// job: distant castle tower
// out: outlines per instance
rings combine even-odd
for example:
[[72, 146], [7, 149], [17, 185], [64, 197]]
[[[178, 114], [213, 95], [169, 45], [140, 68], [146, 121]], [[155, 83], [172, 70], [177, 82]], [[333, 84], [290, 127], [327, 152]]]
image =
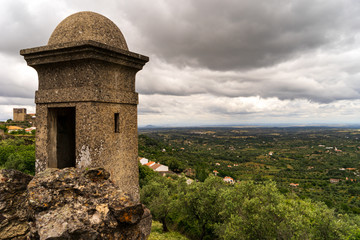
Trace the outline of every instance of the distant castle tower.
[[20, 122], [25, 121], [27, 112], [26, 108], [13, 108], [13, 121], [18, 122]]
[[56, 28], [52, 34], [46, 46], [21, 50], [20, 54], [23, 55], [28, 65], [36, 69], [39, 80], [39, 86], [35, 96], [37, 125], [36, 150], [36, 172], [42, 171], [49, 167], [63, 168], [68, 167], [86, 168], [95, 167], [103, 167], [111, 173], [112, 180], [116, 183], [126, 192], [130, 193], [135, 200], [139, 200], [138, 172], [137, 127], [137, 113], [138, 95], [135, 91], [135, 75], [149, 59], [145, 56], [128, 51], [127, 43], [118, 27], [108, 18], [93, 12], [79, 12], [64, 19]]
[[25, 108], [13, 108], [13, 121], [16, 122], [24, 122], [24, 121], [29, 123], [33, 126], [35, 125], [36, 115], [37, 114], [27, 114], [27, 109]]

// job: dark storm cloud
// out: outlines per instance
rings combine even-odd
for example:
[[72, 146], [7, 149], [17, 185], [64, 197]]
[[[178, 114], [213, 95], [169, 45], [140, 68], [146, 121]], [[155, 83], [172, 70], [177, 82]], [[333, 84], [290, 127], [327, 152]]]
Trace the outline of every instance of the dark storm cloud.
[[[142, 94], [150, 95], [155, 94], [179, 96], [194, 96], [200, 94], [207, 94], [214, 97], [226, 97], [230, 98], [259, 96], [263, 98], [277, 98], [281, 100], [292, 99], [307, 99], [311, 101], [322, 103], [328, 103], [333, 101], [359, 99], [360, 97], [360, 89], [357, 84], [360, 74], [355, 72], [350, 74], [344, 70], [350, 64], [360, 61], [360, 50], [354, 52], [350, 51], [343, 54], [333, 53], [325, 53], [315, 56], [311, 52], [301, 58], [271, 67], [265, 68], [255, 69], [247, 71], [215, 71], [207, 69], [195, 68], [177, 68], [152, 58], [154, 62], [149, 64], [147, 71], [141, 72], [138, 77], [137, 84], [137, 90]], [[350, 55], [357, 55], [354, 59], [348, 60]]]
[[188, 96], [205, 93], [215, 97], [225, 96], [230, 98], [258, 96], [265, 98], [275, 97], [281, 100], [307, 99], [314, 102], [329, 103], [333, 101], [360, 99], [360, 88], [358, 87], [359, 71], [355, 64], [358, 60], [359, 42], [356, 32], [360, 26], [359, 3], [355, 1], [310, 0], [288, 1], [271, 0], [267, 1], [212, 1], [185, 1], [178, 5], [171, 1], [163, 2], [150, 8], [145, 3], [127, 7], [126, 16], [141, 33], [140, 43], [147, 48], [141, 49], [145, 54], [149, 53], [155, 64], [151, 63], [145, 67], [144, 78], [138, 78], [138, 91], [143, 94], [158, 94], [180, 96]]
[[52, 31], [58, 23], [56, 17], [63, 13], [60, 8], [58, 9], [59, 4], [51, 4], [51, 2], [39, 1], [41, 2], [32, 1], [31, 3], [25, 0], [18, 0], [8, 1], [1, 6], [0, 13], [1, 14], [0, 21], [2, 36], [0, 39], [0, 52], [11, 55], [18, 55], [20, 49], [28, 48], [36, 46], [46, 45]]
[[188, 1], [184, 0], [175, 5], [173, 1], [162, 2], [150, 10], [146, 4], [138, 5], [127, 13], [128, 17], [139, 29], [147, 43], [147, 50], [173, 63], [187, 65], [205, 67], [218, 70], [231, 69], [246, 69], [270, 66], [296, 56], [306, 51], [312, 51], [337, 41], [346, 34], [348, 29], [354, 27], [350, 20], [358, 8], [358, 2], [340, 1], [309, 0], [287, 1], [272, 0], [262, 1], [232, 0], [224, 1], [208, 0]]

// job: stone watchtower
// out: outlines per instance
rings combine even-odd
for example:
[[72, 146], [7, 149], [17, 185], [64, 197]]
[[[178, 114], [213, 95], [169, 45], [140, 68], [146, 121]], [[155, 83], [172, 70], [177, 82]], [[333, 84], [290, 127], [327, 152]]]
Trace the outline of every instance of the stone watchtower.
[[24, 121], [25, 121], [27, 112], [26, 108], [14, 108], [13, 111], [13, 121], [17, 122]]
[[113, 181], [123, 190], [131, 194], [135, 201], [139, 200], [138, 172], [137, 127], [137, 113], [138, 95], [135, 91], [135, 75], [149, 59], [145, 56], [129, 51], [125, 39], [118, 27], [108, 18], [93, 12], [79, 12], [64, 19], [56, 28], [52, 34], [46, 46], [20, 50], [28, 65], [37, 70], [39, 81], [38, 90], [35, 97], [37, 125], [36, 148], [36, 172], [42, 171], [46, 168], [56, 168], [75, 167], [80, 168], [103, 167], [110, 172]]

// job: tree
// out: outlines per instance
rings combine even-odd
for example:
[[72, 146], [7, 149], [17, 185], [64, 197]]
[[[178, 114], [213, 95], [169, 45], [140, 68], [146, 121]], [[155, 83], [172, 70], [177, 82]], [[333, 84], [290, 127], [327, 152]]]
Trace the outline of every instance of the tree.
[[170, 178], [166, 178], [161, 176], [156, 176], [151, 179], [141, 190], [141, 202], [145, 204], [150, 210], [152, 214], [154, 219], [160, 221], [163, 225], [163, 231], [166, 232], [168, 231], [168, 217], [171, 211], [176, 211], [176, 200], [178, 193], [186, 184], [185, 179], [181, 178], [174, 180]]
[[4, 165], [5, 169], [15, 169], [25, 173], [34, 175], [35, 173], [35, 167], [34, 162], [35, 164], [35, 159], [34, 152], [32, 151], [20, 151], [22, 152], [17, 152], [10, 155]]
[[26, 141], [22, 138], [15, 138], [13, 139], [7, 139], [0, 142], [0, 165], [8, 169], [15, 169], [23, 172], [29, 174], [35, 174], [35, 149], [34, 142], [30, 140], [26, 140]]
[[150, 180], [160, 175], [147, 166], [144, 166], [139, 163], [138, 165], [139, 169], [139, 183], [140, 187], [142, 187], [146, 185]]
[[316, 203], [309, 200], [302, 200], [294, 196], [286, 197], [278, 191], [274, 182], [270, 181], [259, 184], [250, 181], [235, 185], [235, 188], [227, 188], [221, 195], [221, 200], [224, 204], [224, 208], [220, 215], [223, 222], [217, 225], [216, 233], [222, 238], [227, 240], [234, 239], [320, 239], [345, 239], [349, 233], [354, 235], [359, 228], [358, 224], [350, 223], [349, 217], [339, 217], [323, 203], [320, 202]]
[[181, 229], [188, 235], [194, 239], [214, 239], [214, 226], [218, 220], [218, 215], [221, 209], [222, 204], [219, 201], [219, 191], [226, 186], [221, 179], [220, 177], [210, 176], [203, 182], [195, 182], [188, 186], [183, 196], [179, 198], [179, 203], [181, 211], [180, 213], [183, 223], [181, 224], [184, 229]]
[[208, 173], [205, 166], [202, 164], [198, 164], [195, 168], [196, 175], [196, 179], [197, 179], [202, 182], [206, 180], [208, 176]]

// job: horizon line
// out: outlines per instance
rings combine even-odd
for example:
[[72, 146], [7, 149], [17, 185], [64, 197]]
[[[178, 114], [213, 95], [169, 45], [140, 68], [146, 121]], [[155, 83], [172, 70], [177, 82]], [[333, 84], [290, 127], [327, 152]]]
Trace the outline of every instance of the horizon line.
[[199, 128], [206, 127], [204, 128], [213, 127], [235, 127], [233, 128], [240, 127], [254, 127], [252, 128], [261, 127], [338, 127], [342, 128], [351, 127], [351, 128], [358, 127], [360, 128], [360, 123], [254, 123], [252, 124], [210, 124], [204, 125], [198, 124], [199, 125], [194, 124], [192, 125], [183, 124], [185, 125], [175, 124], [166, 124], [154, 125], [150, 124], [146, 125], [139, 125], [138, 127], [139, 129], [160, 128]]

